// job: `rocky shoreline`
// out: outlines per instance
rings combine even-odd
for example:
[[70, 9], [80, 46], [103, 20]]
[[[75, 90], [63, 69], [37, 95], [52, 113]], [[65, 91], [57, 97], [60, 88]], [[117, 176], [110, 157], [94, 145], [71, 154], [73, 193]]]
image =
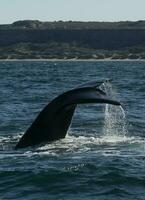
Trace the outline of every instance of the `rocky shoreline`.
[[112, 23], [108, 22], [67, 22], [44, 22], [29, 20], [24, 21], [18, 21], [8, 25], [0, 25], [0, 60], [19, 59], [17, 60], [28, 59], [43, 59], [78, 60], [100, 60], [104, 59], [115, 60], [124, 60], [128, 59], [132, 60], [137, 59], [145, 59], [145, 21], [129, 22], [116, 22]]

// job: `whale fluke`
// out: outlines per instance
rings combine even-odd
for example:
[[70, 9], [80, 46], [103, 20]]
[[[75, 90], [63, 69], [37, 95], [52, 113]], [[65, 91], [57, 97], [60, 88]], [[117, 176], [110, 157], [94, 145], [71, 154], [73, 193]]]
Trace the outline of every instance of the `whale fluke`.
[[63, 138], [65, 138], [67, 131], [69, 127], [77, 104], [96, 103], [104, 103], [109, 104], [120, 105], [121, 104], [117, 101], [113, 100], [108, 97], [107, 96], [104, 91], [103, 91], [98, 87], [104, 82], [98, 81], [100, 82], [94, 81], [82, 85], [74, 89], [68, 91], [60, 95], [50, 102], [39, 114], [32, 124], [25, 133], [19, 141], [15, 148], [16, 149], [33, 146], [33, 145], [37, 145], [43, 142], [50, 142]]

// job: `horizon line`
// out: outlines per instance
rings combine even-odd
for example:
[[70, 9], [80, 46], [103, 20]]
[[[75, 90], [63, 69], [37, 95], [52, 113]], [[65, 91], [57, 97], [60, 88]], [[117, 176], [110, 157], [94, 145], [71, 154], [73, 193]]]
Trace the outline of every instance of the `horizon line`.
[[17, 20], [9, 23], [0, 23], [0, 25], [9, 25], [19, 21], [36, 21], [44, 23], [49, 22], [51, 23], [56, 22], [75, 22], [90, 23], [88, 22], [93, 23], [97, 22], [100, 23], [111, 23], [126, 22], [145, 22], [145, 18], [144, 20], [140, 19], [142, 20], [123, 20], [113, 21], [109, 20], [111, 21], [98, 20], [94, 21], [96, 20], [89, 20], [91, 21], [83, 20], [60, 20], [62, 19], [58, 20], [53, 20], [45, 21], [37, 19], [19, 19], [21, 20]]

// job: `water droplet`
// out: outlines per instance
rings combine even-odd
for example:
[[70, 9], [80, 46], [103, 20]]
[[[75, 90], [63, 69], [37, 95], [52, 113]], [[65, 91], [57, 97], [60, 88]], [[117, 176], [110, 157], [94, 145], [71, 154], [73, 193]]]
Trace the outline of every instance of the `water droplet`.
[[[106, 104], [105, 107], [105, 112], [104, 129], [104, 134], [107, 136], [115, 136], [113, 135], [120, 136], [125, 137], [125, 136], [127, 133], [128, 132], [127, 129], [126, 117], [125, 112], [122, 106], [116, 106], [108, 104]], [[110, 99], [117, 99], [117, 96], [115, 90], [114, 90], [110, 81], [109, 82], [107, 81], [101, 85], [101, 89], [103, 89], [107, 95], [108, 96], [112, 98]]]

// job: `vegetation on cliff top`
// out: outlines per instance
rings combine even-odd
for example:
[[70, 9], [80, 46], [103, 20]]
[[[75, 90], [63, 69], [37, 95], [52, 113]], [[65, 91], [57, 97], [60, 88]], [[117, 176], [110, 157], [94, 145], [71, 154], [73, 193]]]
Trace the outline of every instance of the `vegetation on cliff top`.
[[7, 25], [1, 25], [1, 28], [5, 28], [4, 27], [12, 29], [12, 28], [17, 29], [70, 29], [79, 29], [77, 30], [84, 29], [82, 30], [91, 29], [145, 29], [145, 21], [139, 20], [141, 21], [134, 21], [136, 22], [130, 21], [112, 22], [89, 22], [71, 21], [63, 21], [47, 22], [43, 22], [36, 20], [24, 20], [22, 21], [17, 21], [11, 24]]

